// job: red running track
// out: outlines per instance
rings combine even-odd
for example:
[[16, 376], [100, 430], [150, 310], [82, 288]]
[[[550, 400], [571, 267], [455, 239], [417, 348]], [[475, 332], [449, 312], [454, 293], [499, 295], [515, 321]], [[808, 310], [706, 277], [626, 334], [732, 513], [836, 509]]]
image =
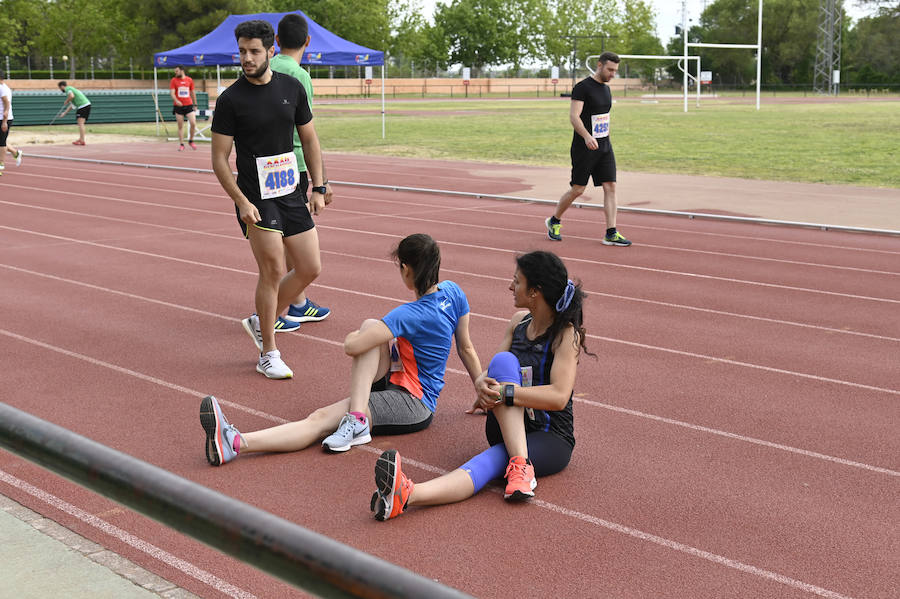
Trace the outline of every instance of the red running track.
[[[900, 593], [900, 241], [891, 237], [621, 213], [619, 226], [636, 242], [632, 248], [607, 248], [596, 241], [604, 225], [600, 210], [574, 210], [567, 216], [564, 243], [547, 241], [542, 225], [549, 208], [527, 203], [338, 187], [334, 204], [318, 220], [325, 269], [309, 294], [335, 311], [331, 318], [279, 337], [279, 345], [297, 377], [291, 381], [268, 381], [253, 370], [255, 349], [237, 322], [251, 311], [256, 268], [225, 196], [212, 175], [30, 158], [0, 180], [0, 203], [7, 214], [0, 226], [0, 349], [3, 402], [478, 597], [897, 597]], [[455, 355], [434, 424], [422, 434], [381, 438], [343, 455], [326, 455], [316, 448], [288, 455], [244, 457], [220, 469], [207, 466], [197, 413], [200, 397], [215, 393], [238, 428], [249, 430], [297, 418], [346, 394], [349, 361], [340, 348], [346, 332], [408, 299], [387, 253], [398, 238], [416, 231], [430, 232], [443, 247], [443, 277], [460, 283], [471, 301], [473, 338], [483, 360], [489, 358], [513, 309], [508, 288], [515, 253], [541, 247], [559, 253], [590, 295], [585, 313], [589, 347], [600, 359], [582, 358], [576, 386], [576, 450], [568, 470], [540, 481], [535, 502], [507, 506], [494, 488], [460, 505], [411, 510], [396, 521], [376, 523], [368, 510], [374, 460], [384, 448], [398, 448], [414, 481], [453, 469], [485, 447], [482, 417], [465, 415], [471, 387]], [[300, 596], [280, 582], [8, 454], [0, 451], [0, 492], [201, 596]], [[466, 173], [467, 164], [339, 156], [328, 159], [331, 179], [373, 182], [414, 178], [417, 185], [505, 193], [515, 182]], [[172, 145], [88, 147], [78, 155], [137, 162], [208, 165], [208, 149], [170, 161]]]

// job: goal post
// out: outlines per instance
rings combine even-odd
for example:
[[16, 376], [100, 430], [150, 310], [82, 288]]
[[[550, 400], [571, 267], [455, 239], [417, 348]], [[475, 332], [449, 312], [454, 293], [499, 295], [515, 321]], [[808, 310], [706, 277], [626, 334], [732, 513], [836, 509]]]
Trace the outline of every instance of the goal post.
[[[687, 0], [683, 0], [683, 17], [682, 28], [684, 43], [684, 49], [683, 56], [687, 60], [689, 48], [713, 48], [752, 49], [756, 50], [757, 63], [756, 76], [756, 109], [760, 110], [761, 59], [762, 27], [763, 5], [763, 0], [758, 0], [758, 17], [757, 40], [756, 44], [707, 43], [693, 42], [688, 42], [687, 33], [687, 12], [684, 6]], [[688, 108], [687, 101], [687, 97], [685, 94], [684, 103], [684, 111], [687, 112]], [[687, 71], [685, 71], [684, 86], [687, 87]], [[699, 68], [698, 70], [698, 80], [699, 78]]]
[[[701, 61], [700, 56], [662, 55], [618, 54], [620, 59], [657, 60], [677, 60], [679, 63], [679, 67], [685, 74], [685, 83], [683, 91], [685, 106], [687, 106], [688, 97], [687, 80], [689, 79], [694, 80], [697, 90], [696, 99], [696, 103], [699, 108], [700, 102], [700, 81]], [[585, 63], [586, 68], [592, 73], [595, 69], [591, 64], [592, 59], [597, 59], [601, 55], [591, 55], [586, 58]], [[696, 76], [690, 74], [688, 65], [692, 61], [696, 61]]]

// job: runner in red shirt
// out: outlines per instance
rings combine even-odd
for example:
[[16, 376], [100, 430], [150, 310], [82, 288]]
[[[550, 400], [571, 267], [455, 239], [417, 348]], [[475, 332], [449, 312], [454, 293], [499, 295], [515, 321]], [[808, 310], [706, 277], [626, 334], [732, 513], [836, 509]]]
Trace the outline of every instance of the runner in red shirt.
[[175, 75], [170, 82], [170, 92], [173, 102], [173, 113], [176, 119], [178, 128], [178, 135], [180, 144], [179, 151], [185, 151], [183, 139], [184, 117], [187, 116], [190, 124], [190, 131], [189, 144], [192, 149], [197, 149], [194, 139], [196, 132], [196, 123], [195, 112], [196, 98], [193, 79], [185, 74], [184, 68], [179, 65], [174, 68]]

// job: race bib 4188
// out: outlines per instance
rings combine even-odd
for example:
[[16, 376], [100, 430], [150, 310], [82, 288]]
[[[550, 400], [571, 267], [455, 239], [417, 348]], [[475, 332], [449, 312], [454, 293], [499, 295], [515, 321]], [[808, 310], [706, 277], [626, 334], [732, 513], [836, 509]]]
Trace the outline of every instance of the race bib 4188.
[[261, 199], [270, 199], [290, 194], [296, 189], [299, 181], [299, 176], [296, 163], [296, 158], [293, 152], [288, 152], [283, 154], [256, 158], [257, 170]]

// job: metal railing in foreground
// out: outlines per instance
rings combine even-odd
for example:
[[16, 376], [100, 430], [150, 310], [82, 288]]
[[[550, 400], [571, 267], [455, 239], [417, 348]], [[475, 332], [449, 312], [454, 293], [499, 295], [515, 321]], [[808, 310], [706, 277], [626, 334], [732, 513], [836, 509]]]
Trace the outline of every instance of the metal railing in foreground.
[[0, 446], [41, 466], [207, 544], [219, 551], [233, 556], [304, 590], [325, 597], [393, 598], [397, 597], [462, 598], [468, 595], [352, 548], [269, 513], [214, 491], [0, 402]]

